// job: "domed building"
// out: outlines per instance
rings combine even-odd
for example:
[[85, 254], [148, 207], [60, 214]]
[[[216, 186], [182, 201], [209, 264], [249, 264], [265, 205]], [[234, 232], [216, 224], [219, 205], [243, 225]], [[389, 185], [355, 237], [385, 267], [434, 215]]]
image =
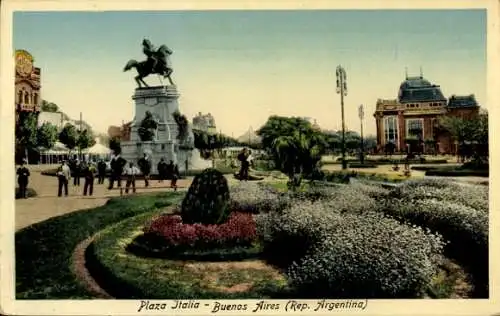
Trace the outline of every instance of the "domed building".
[[479, 114], [479, 106], [476, 101], [474, 95], [462, 96], [451, 96], [448, 100], [443, 94], [439, 85], [433, 84], [421, 76], [407, 77], [400, 85], [397, 99], [377, 99], [376, 110], [374, 114], [376, 121], [378, 150], [382, 151], [388, 143], [394, 144], [395, 152], [404, 152], [408, 151], [407, 144], [409, 139], [414, 139], [423, 146], [423, 153], [429, 153], [453, 154], [457, 151], [452, 137], [447, 132], [439, 128], [438, 119], [443, 116], [451, 116], [468, 117]]

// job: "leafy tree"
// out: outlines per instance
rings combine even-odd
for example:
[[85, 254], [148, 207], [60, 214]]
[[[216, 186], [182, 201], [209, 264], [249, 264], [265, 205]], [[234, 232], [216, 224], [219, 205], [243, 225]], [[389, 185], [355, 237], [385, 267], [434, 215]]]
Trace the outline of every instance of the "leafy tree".
[[257, 133], [262, 139], [262, 145], [272, 156], [277, 167], [289, 177], [289, 186], [293, 189], [298, 187], [304, 177], [310, 176], [316, 171], [327, 144], [324, 134], [320, 131], [314, 129], [311, 123], [303, 119], [294, 117], [290, 118], [274, 116], [271, 116], [265, 124]]
[[257, 135], [261, 137], [262, 148], [270, 149], [273, 148], [273, 144], [274, 140], [280, 136], [293, 135], [293, 132], [297, 130], [313, 130], [312, 124], [308, 121], [304, 119], [297, 117], [293, 117], [271, 116], [264, 125], [257, 131]]
[[63, 128], [59, 134], [59, 141], [67, 147], [70, 151], [71, 152], [78, 144], [78, 133], [74, 125], [67, 123]]
[[53, 147], [58, 138], [58, 134], [57, 127], [54, 125], [47, 122], [45, 122], [38, 128], [37, 133], [36, 139], [37, 143], [37, 146], [45, 149], [49, 149]]
[[451, 117], [443, 117], [439, 122], [440, 128], [441, 128], [449, 132], [453, 138], [458, 143], [459, 149], [459, 154], [463, 160], [467, 157], [471, 157], [477, 164], [487, 164], [487, 160], [489, 156], [488, 137], [488, 115], [486, 111], [471, 118]]
[[37, 146], [37, 113], [20, 113], [18, 121], [15, 128], [16, 148], [17, 160], [20, 160], [21, 157], [28, 157], [30, 151], [33, 151]]
[[114, 137], [110, 139], [109, 140], [109, 148], [116, 154], [114, 155], [119, 155], [121, 152], [121, 142], [119, 137]]
[[41, 109], [42, 111], [47, 112], [57, 112], [59, 111], [59, 107], [54, 103], [46, 101], [47, 100], [42, 100]]
[[149, 111], [146, 111], [144, 119], [141, 121], [140, 126], [138, 130], [139, 138], [140, 136], [141, 141], [152, 141], [154, 138], [158, 124]]
[[82, 131], [77, 133], [78, 137], [77, 138], [77, 144], [78, 148], [83, 149], [85, 149], [95, 145], [95, 140], [92, 133], [85, 129], [85, 130]]
[[377, 147], [377, 141], [376, 136], [369, 135], [369, 136], [364, 137], [363, 142], [365, 151], [369, 152], [376, 149]]

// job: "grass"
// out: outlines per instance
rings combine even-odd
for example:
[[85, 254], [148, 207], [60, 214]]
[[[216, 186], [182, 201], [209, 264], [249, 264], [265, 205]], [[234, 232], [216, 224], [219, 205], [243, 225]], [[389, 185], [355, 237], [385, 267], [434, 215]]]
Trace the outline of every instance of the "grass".
[[108, 226], [127, 218], [178, 202], [182, 196], [182, 193], [167, 192], [154, 194], [138, 195], [133, 197], [113, 198], [106, 204], [98, 208], [83, 210], [51, 219], [28, 227], [17, 232], [15, 236], [16, 262], [16, 299], [77, 299], [94, 297], [78, 281], [71, 270], [73, 250], [82, 241]]
[[336, 171], [325, 171], [325, 180], [330, 182], [343, 183], [348, 183], [350, 178], [354, 178], [361, 179], [384, 182], [397, 183], [402, 182], [415, 177], [407, 177], [400, 173], [384, 173], [368, 172], [348, 170], [340, 170]]
[[449, 298], [468, 298], [474, 289], [471, 285], [470, 277], [466, 274], [462, 268], [451, 260], [445, 258], [440, 264], [439, 271], [432, 280], [427, 292], [430, 297], [438, 299]]
[[411, 168], [414, 170], [425, 171], [425, 175], [430, 176], [448, 176], [453, 177], [468, 176], [485, 177], [489, 177], [489, 169], [471, 169], [465, 168], [461, 166], [442, 166], [438, 167], [422, 166], [416, 166]]
[[141, 228], [145, 222], [158, 213], [154, 211], [139, 215], [121, 222], [104, 230], [88, 249], [87, 256], [91, 272], [106, 291], [117, 298], [137, 299], [146, 297], [150, 299], [187, 299], [194, 298], [199, 299], [268, 298], [282, 295], [286, 292], [286, 283], [284, 277], [279, 271], [260, 260], [254, 260], [214, 262], [186, 261], [139, 257], [127, 251], [127, 245], [141, 233]]

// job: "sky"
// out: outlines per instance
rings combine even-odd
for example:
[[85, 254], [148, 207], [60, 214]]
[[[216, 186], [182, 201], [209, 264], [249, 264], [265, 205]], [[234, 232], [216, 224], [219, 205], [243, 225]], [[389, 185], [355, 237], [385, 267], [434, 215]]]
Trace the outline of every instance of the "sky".
[[[346, 127], [351, 130], [360, 131], [358, 108], [362, 103], [365, 109], [364, 134], [375, 134], [374, 107], [378, 98], [396, 99], [400, 83], [405, 80], [405, 68], [410, 76], [423, 74], [431, 83], [440, 85], [445, 96], [474, 94], [481, 106], [487, 108], [486, 99], [486, 10], [288, 10], [278, 11], [190, 11], [18, 12], [14, 13], [13, 48], [28, 50], [35, 57], [35, 66], [42, 69], [42, 98], [55, 103], [71, 117], [77, 119], [80, 114], [97, 132], [106, 132], [110, 125], [117, 125], [132, 120], [135, 106], [131, 97], [136, 86], [134, 79], [135, 71], [122, 72], [129, 59], [144, 60], [141, 44], [143, 38], [149, 38], [156, 47], [165, 44], [174, 51], [171, 59], [174, 70], [172, 77], [181, 95], [179, 99], [180, 111], [190, 119], [199, 112], [212, 114], [221, 133], [237, 137], [249, 130], [261, 127], [270, 115], [312, 117], [323, 129], [341, 129], [341, 111], [340, 98], [336, 91], [335, 68], [340, 64], [346, 69], [348, 94], [345, 98]], [[156, 75], [145, 79], [151, 85], [161, 84]]]

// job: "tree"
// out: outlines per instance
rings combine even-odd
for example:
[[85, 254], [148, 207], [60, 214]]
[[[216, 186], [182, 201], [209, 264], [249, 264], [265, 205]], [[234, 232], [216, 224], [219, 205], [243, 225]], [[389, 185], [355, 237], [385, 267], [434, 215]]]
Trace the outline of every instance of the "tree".
[[34, 150], [37, 146], [37, 113], [19, 113], [19, 119], [16, 125], [15, 133], [16, 143], [16, 153], [18, 157], [17, 161], [22, 157], [28, 158], [29, 152]]
[[113, 151], [115, 155], [119, 155], [121, 152], [121, 142], [119, 138], [118, 137], [114, 137], [110, 139], [109, 140], [109, 148]]
[[487, 160], [489, 156], [488, 137], [488, 115], [486, 111], [468, 119], [458, 117], [443, 117], [439, 122], [440, 128], [449, 132], [458, 145], [459, 153], [463, 160], [467, 157], [471, 157], [477, 164], [487, 164]]
[[299, 118], [294, 117], [290, 118], [285, 117], [271, 116], [262, 128], [256, 132], [262, 139], [262, 145], [272, 156], [275, 164], [284, 173], [289, 177], [289, 186], [294, 189], [301, 185], [302, 178], [310, 176], [316, 171], [319, 163], [327, 145], [324, 134], [320, 131], [316, 130], [309, 121]]
[[261, 137], [262, 148], [270, 149], [273, 148], [273, 144], [274, 140], [280, 136], [293, 135], [293, 132], [297, 130], [313, 130], [312, 124], [308, 121], [302, 118], [297, 117], [293, 117], [271, 116], [264, 125], [257, 131], [257, 135]]
[[49, 149], [53, 147], [58, 138], [58, 134], [57, 127], [47, 122], [45, 122], [38, 128], [37, 133], [36, 141], [39, 148]]
[[58, 112], [59, 110], [58, 106], [54, 103], [46, 101], [47, 100], [42, 100], [41, 109], [42, 111], [47, 112]]
[[74, 125], [67, 123], [63, 128], [59, 134], [59, 141], [63, 144], [68, 148], [70, 152], [77, 146], [78, 138], [78, 134], [76, 129]]
[[152, 141], [154, 138], [158, 125], [156, 121], [153, 117], [151, 113], [152, 112], [146, 111], [144, 119], [141, 121], [140, 126], [138, 130], [139, 138], [140, 136], [141, 141]]
[[92, 133], [85, 129], [85, 130], [82, 131], [77, 133], [77, 145], [79, 149], [85, 149], [90, 147], [94, 145], [95, 144], [95, 140]]
[[312, 175], [321, 159], [321, 156], [324, 152], [324, 140], [321, 139], [323, 135], [314, 134], [309, 131], [304, 131], [296, 130], [292, 135], [280, 136], [273, 141], [273, 148], [278, 168], [290, 178], [288, 184], [291, 189], [295, 189], [299, 187], [304, 176]]

